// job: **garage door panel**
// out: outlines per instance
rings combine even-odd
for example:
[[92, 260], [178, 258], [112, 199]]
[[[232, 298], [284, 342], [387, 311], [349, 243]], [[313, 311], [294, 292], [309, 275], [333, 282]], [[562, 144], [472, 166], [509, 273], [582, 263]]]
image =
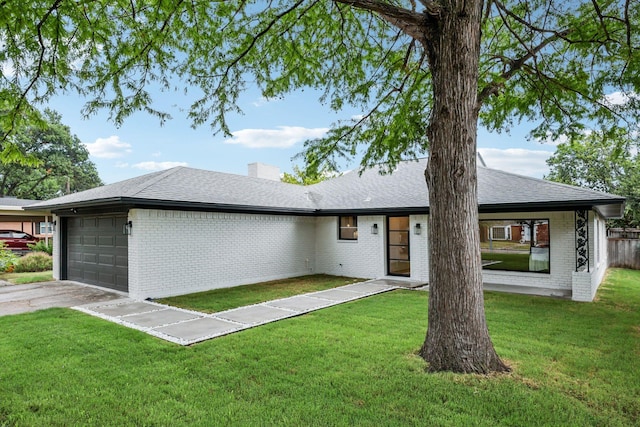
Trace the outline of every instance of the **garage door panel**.
[[114, 255], [110, 254], [99, 254], [99, 256], [98, 263], [101, 265], [114, 267], [116, 258]]
[[122, 248], [126, 250], [128, 247], [128, 236], [123, 234], [121, 234], [115, 236], [115, 241], [114, 245], [119, 248]]
[[69, 236], [68, 239], [68, 244], [71, 245], [78, 245], [82, 243], [82, 236]]
[[75, 280], [82, 280], [83, 282], [87, 282], [91, 284], [98, 284], [97, 278], [97, 274], [96, 272], [89, 269], [84, 269], [82, 272], [82, 276]]
[[97, 264], [98, 258], [97, 254], [93, 253], [86, 253], [82, 254], [82, 263], [84, 264], [88, 263], [93, 264]]
[[101, 271], [98, 275], [99, 284], [107, 284], [116, 283], [115, 277], [116, 275], [107, 272]]
[[101, 246], [114, 247], [115, 245], [115, 240], [114, 236], [107, 236], [101, 235], [99, 236], [98, 245]]
[[127, 216], [103, 216], [99, 217], [76, 217], [68, 219], [66, 228], [67, 238], [67, 273], [68, 279], [124, 291], [128, 291], [128, 236], [122, 234], [122, 228], [127, 220]]
[[119, 266], [124, 267], [127, 271], [128, 269], [128, 256], [124, 255], [126, 256], [116, 256], [116, 265]]

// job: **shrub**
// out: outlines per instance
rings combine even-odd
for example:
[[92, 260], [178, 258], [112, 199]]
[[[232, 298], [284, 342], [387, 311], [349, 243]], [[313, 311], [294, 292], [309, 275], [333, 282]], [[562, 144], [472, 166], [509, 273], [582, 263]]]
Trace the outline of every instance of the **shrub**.
[[25, 255], [17, 260], [14, 271], [19, 273], [22, 272], [39, 272], [51, 270], [53, 267], [53, 257], [45, 252], [34, 252]]
[[34, 244], [28, 244], [28, 246], [32, 251], [37, 252], [44, 252], [50, 255], [52, 255], [53, 251], [53, 239], [49, 238], [51, 239], [48, 239], [48, 244], [45, 240], [41, 240]]
[[6, 248], [6, 244], [0, 240], [0, 271], [5, 272], [12, 272], [16, 263], [20, 258], [10, 250]]

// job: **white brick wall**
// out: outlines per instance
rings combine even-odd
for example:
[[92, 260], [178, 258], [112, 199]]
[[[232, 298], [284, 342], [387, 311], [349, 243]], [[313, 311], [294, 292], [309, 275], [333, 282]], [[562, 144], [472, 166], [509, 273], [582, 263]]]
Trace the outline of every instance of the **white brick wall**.
[[284, 216], [132, 209], [129, 213], [129, 218], [133, 223], [133, 231], [129, 239], [129, 293], [132, 298], [141, 299], [151, 297], [155, 298], [297, 276], [315, 272], [315, 218]]
[[585, 302], [589, 302], [593, 300], [592, 289], [591, 282], [592, 284], [592, 276], [589, 272], [585, 271], [581, 271], [577, 272], [574, 271], [572, 274], [573, 285], [572, 294], [572, 300], [577, 301]]
[[[358, 240], [338, 240], [338, 217], [332, 216], [330, 217], [319, 217], [316, 221], [316, 266], [319, 273], [365, 278], [375, 278], [385, 275], [385, 247], [384, 243], [386, 230], [385, 217], [381, 216], [358, 216]], [[378, 234], [372, 234], [371, 229], [374, 223], [378, 225]]]
[[[429, 278], [429, 267], [428, 226], [428, 215], [410, 215], [410, 243], [411, 279], [423, 282], [428, 282]], [[414, 234], [414, 230], [417, 223], [421, 224], [421, 234], [419, 235]]]
[[53, 232], [53, 278], [56, 280], [60, 280], [61, 276], [61, 253], [60, 249], [61, 241], [60, 234], [61, 226], [61, 219], [54, 214], [51, 220], [55, 222], [55, 229]]
[[[375, 278], [385, 276], [387, 272], [386, 249], [386, 216], [358, 216], [358, 241], [338, 240], [338, 217], [321, 217], [317, 219], [316, 234], [316, 263], [318, 272], [335, 275], [342, 275], [365, 278]], [[410, 220], [410, 243], [411, 279], [423, 281], [428, 281], [428, 232], [427, 225], [428, 215], [411, 215]], [[416, 223], [421, 223], [421, 235], [414, 235], [414, 229]], [[378, 224], [378, 234], [374, 236], [371, 232], [372, 224]]]
[[[129, 293], [132, 298], [140, 299], [176, 295], [315, 273], [371, 278], [386, 276], [386, 216], [358, 216], [358, 241], [338, 240], [338, 217], [308, 217], [135, 209], [129, 212], [129, 218], [133, 223], [133, 231], [129, 239]], [[481, 214], [480, 219], [549, 219], [550, 235], [550, 274], [484, 270], [483, 275], [485, 283], [572, 290], [574, 300], [592, 301], [608, 265], [604, 221], [591, 211], [589, 220], [591, 272], [575, 272], [575, 249], [574, 212], [552, 212]], [[429, 273], [428, 234], [428, 215], [410, 215], [411, 279], [427, 282]], [[53, 217], [58, 222], [54, 236], [54, 278], [60, 278], [60, 218]], [[421, 223], [421, 235], [413, 234], [417, 223]], [[372, 224], [378, 224], [378, 234], [371, 234]]]

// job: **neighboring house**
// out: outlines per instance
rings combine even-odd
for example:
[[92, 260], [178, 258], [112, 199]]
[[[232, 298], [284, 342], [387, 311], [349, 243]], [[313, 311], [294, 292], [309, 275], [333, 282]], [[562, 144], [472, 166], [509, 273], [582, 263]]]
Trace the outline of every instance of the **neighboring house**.
[[51, 213], [47, 210], [33, 211], [26, 212], [22, 207], [39, 202], [35, 200], [20, 199], [13, 197], [0, 197], [0, 230], [12, 230], [21, 231], [43, 239], [51, 238], [53, 234]]
[[[360, 175], [355, 172], [306, 187], [257, 178], [179, 167], [35, 204], [28, 209], [49, 209], [55, 214], [54, 277], [78, 281], [121, 290], [137, 299], [154, 298], [316, 273], [370, 278], [396, 276], [427, 282], [429, 274], [428, 226], [429, 204], [424, 175], [426, 159], [400, 163], [391, 175], [380, 175], [376, 167]], [[524, 247], [489, 254], [483, 274], [485, 283], [554, 295], [570, 295], [575, 300], [591, 302], [608, 266], [606, 246], [605, 219], [622, 216], [625, 198], [480, 167], [478, 173], [480, 222], [533, 226], [539, 230], [533, 242], [524, 238]], [[545, 244], [540, 243], [541, 232], [546, 235]]]

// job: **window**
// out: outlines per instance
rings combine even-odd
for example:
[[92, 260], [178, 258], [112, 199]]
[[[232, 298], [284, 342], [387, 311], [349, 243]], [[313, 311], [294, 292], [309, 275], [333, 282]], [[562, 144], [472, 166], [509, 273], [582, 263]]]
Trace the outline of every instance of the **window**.
[[511, 240], [511, 236], [510, 227], [496, 226], [492, 227], [491, 226], [490, 232], [491, 236], [490, 236], [492, 240]]
[[358, 236], [357, 216], [339, 216], [339, 240], [357, 240]]
[[505, 220], [480, 220], [480, 228], [481, 252], [483, 269], [491, 270], [516, 271], [546, 273], [550, 273], [550, 252], [549, 219], [507, 219]]
[[51, 222], [39, 222], [39, 234], [51, 234], [53, 233], [53, 229], [52, 224]]

